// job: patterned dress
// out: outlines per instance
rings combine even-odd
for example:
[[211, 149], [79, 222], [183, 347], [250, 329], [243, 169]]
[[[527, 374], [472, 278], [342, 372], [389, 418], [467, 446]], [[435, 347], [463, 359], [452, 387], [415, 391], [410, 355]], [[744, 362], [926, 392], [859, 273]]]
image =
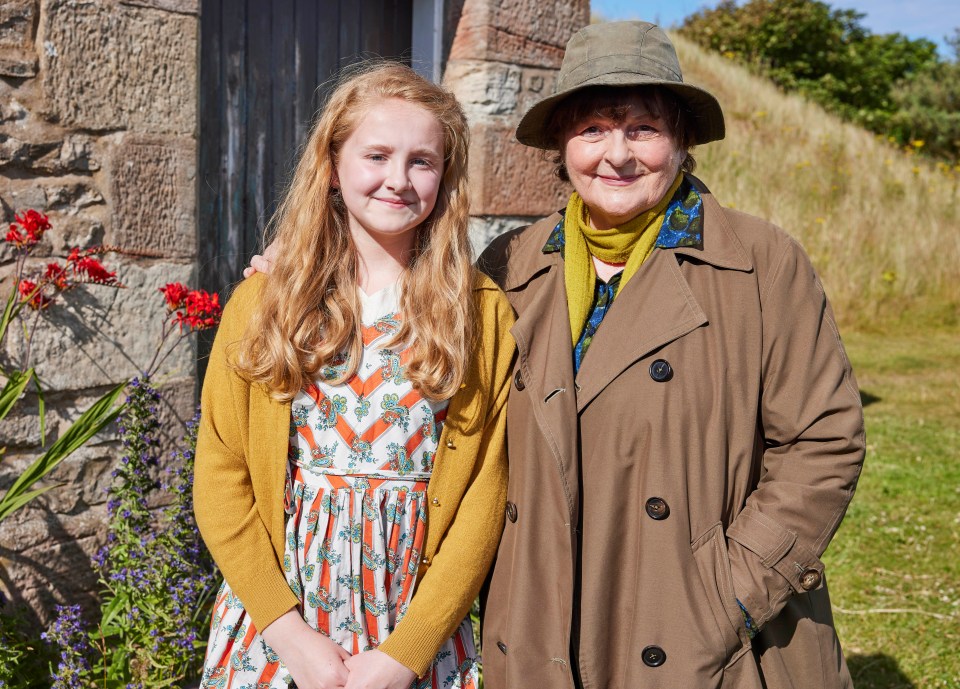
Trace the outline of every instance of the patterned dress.
[[[426, 528], [426, 491], [447, 405], [423, 398], [404, 376], [405, 351], [383, 347], [399, 327], [397, 285], [368, 297], [361, 291], [364, 351], [357, 373], [343, 385], [331, 385], [325, 381], [335, 378], [344, 359], [336, 360], [293, 399], [286, 494], [286, 545], [283, 566], [289, 586], [300, 599], [304, 621], [354, 654], [377, 647], [402, 619], [414, 589]], [[275, 689], [295, 686], [283, 663], [255, 630], [242, 604], [225, 582], [217, 596], [201, 688]], [[412, 685], [415, 689], [446, 688], [475, 689], [478, 685], [477, 657], [469, 617], [440, 649], [428, 673]]]

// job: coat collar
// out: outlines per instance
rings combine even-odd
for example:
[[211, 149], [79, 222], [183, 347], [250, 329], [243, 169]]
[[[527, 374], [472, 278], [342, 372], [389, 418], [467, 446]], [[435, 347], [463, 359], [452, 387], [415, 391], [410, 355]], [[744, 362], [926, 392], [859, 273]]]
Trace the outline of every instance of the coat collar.
[[[657, 242], [659, 249], [685, 255], [695, 260], [721, 268], [744, 271], [752, 270], [753, 266], [740, 241], [731, 228], [724, 210], [703, 182], [692, 175], [686, 174], [686, 180], [702, 199], [703, 227], [700, 241], [692, 244], [681, 242], [667, 236], [668, 228], [662, 229]], [[509, 263], [503, 285], [506, 290], [515, 289], [522, 286], [540, 272], [562, 265], [559, 253], [550, 251], [544, 252], [544, 247], [550, 240], [558, 224], [563, 222], [563, 213], [558, 211], [528, 227], [511, 246]], [[680, 191], [689, 187], [684, 183]]]
[[671, 250], [699, 261], [721, 268], [748, 272], [753, 270], [753, 265], [741, 242], [732, 229], [727, 217], [727, 213], [702, 181], [690, 174], [685, 174], [686, 178], [701, 197], [703, 205], [703, 231], [702, 246], [698, 248], [680, 246]]
[[[724, 210], [702, 182], [687, 174], [687, 179], [702, 201], [703, 227], [700, 242], [673, 242], [674, 246], [661, 246], [619, 294], [596, 335], [577, 375], [576, 407], [580, 412], [626, 367], [649, 353], [705, 324], [708, 320], [685, 279], [674, 254], [723, 269], [750, 272], [753, 268], [752, 262], [732, 228]], [[563, 217], [559, 211], [531, 226], [511, 240], [503, 287], [508, 291], [520, 288], [542, 273], [551, 285], [552, 300], [524, 310], [514, 329], [522, 351], [525, 338], [542, 329], [545, 315], [566, 315], [563, 285], [563, 259], [560, 251], [544, 251], [544, 247]], [[552, 361], [544, 368], [556, 376], [572, 376], [572, 353], [568, 330], [557, 329], [549, 346], [539, 354]], [[572, 381], [566, 379], [546, 386], [564, 387]], [[642, 337], [623, 337], [624, 332], [643, 333]], [[557, 454], [563, 458], [570, 449], [564, 446]], [[556, 424], [546, 423], [550, 431], [557, 433]]]

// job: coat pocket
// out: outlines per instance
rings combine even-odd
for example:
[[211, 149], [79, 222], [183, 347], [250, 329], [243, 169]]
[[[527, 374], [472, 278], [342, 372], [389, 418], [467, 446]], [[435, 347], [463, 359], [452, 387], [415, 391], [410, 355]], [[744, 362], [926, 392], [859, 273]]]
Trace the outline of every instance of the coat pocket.
[[718, 522], [693, 542], [691, 547], [708, 603], [718, 631], [719, 643], [722, 647], [728, 664], [733, 662], [750, 648], [750, 641], [747, 636], [733, 586], [731, 569], [722, 522]]

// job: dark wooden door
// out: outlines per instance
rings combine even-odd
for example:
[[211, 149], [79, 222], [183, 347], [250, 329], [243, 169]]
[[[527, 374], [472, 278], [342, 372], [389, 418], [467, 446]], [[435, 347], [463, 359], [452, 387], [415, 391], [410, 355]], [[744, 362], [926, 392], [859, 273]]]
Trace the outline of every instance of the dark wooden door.
[[410, 57], [412, 28], [412, 0], [201, 0], [199, 121], [200, 125], [198, 221], [200, 282], [204, 289], [222, 291], [240, 279], [242, 269], [260, 246], [262, 232], [292, 171], [296, 153], [337, 69], [364, 56]]

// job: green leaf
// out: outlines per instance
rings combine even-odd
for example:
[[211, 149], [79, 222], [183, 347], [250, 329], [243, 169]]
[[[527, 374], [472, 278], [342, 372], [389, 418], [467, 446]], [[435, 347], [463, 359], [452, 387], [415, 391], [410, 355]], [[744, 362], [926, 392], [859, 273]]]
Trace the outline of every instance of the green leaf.
[[25, 371], [11, 371], [3, 388], [0, 392], [0, 420], [6, 417], [18, 400], [19, 400], [30, 381], [34, 376], [34, 371], [32, 368]]
[[34, 370], [33, 380], [34, 379], [38, 403], [38, 410], [41, 441], [41, 445], [46, 444], [46, 428], [45, 415], [46, 409], [45, 398], [39, 375], [38, 376]]
[[4, 308], [3, 314], [0, 318], [0, 344], [4, 340], [9, 323], [15, 315], [18, 309], [16, 309], [18, 292], [15, 285], [10, 294]]
[[128, 383], [124, 382], [107, 392], [79, 417], [64, 434], [59, 437], [53, 444], [24, 471], [0, 500], [0, 522], [25, 503], [20, 497], [28, 493], [33, 485], [47, 475], [72, 453], [81, 447], [95, 435], [105, 428], [118, 416], [122, 406], [115, 406], [117, 400]]
[[0, 504], [3, 508], [0, 508], [0, 520], [7, 516], [40, 495], [65, 484], [55, 484], [37, 489], [31, 490], [9, 499], [9, 494], [4, 496]]
[[110, 627], [113, 621], [120, 612], [124, 610], [128, 602], [127, 596], [118, 596], [113, 598], [110, 602], [103, 606], [101, 612], [102, 618], [101, 625], [104, 630]]

